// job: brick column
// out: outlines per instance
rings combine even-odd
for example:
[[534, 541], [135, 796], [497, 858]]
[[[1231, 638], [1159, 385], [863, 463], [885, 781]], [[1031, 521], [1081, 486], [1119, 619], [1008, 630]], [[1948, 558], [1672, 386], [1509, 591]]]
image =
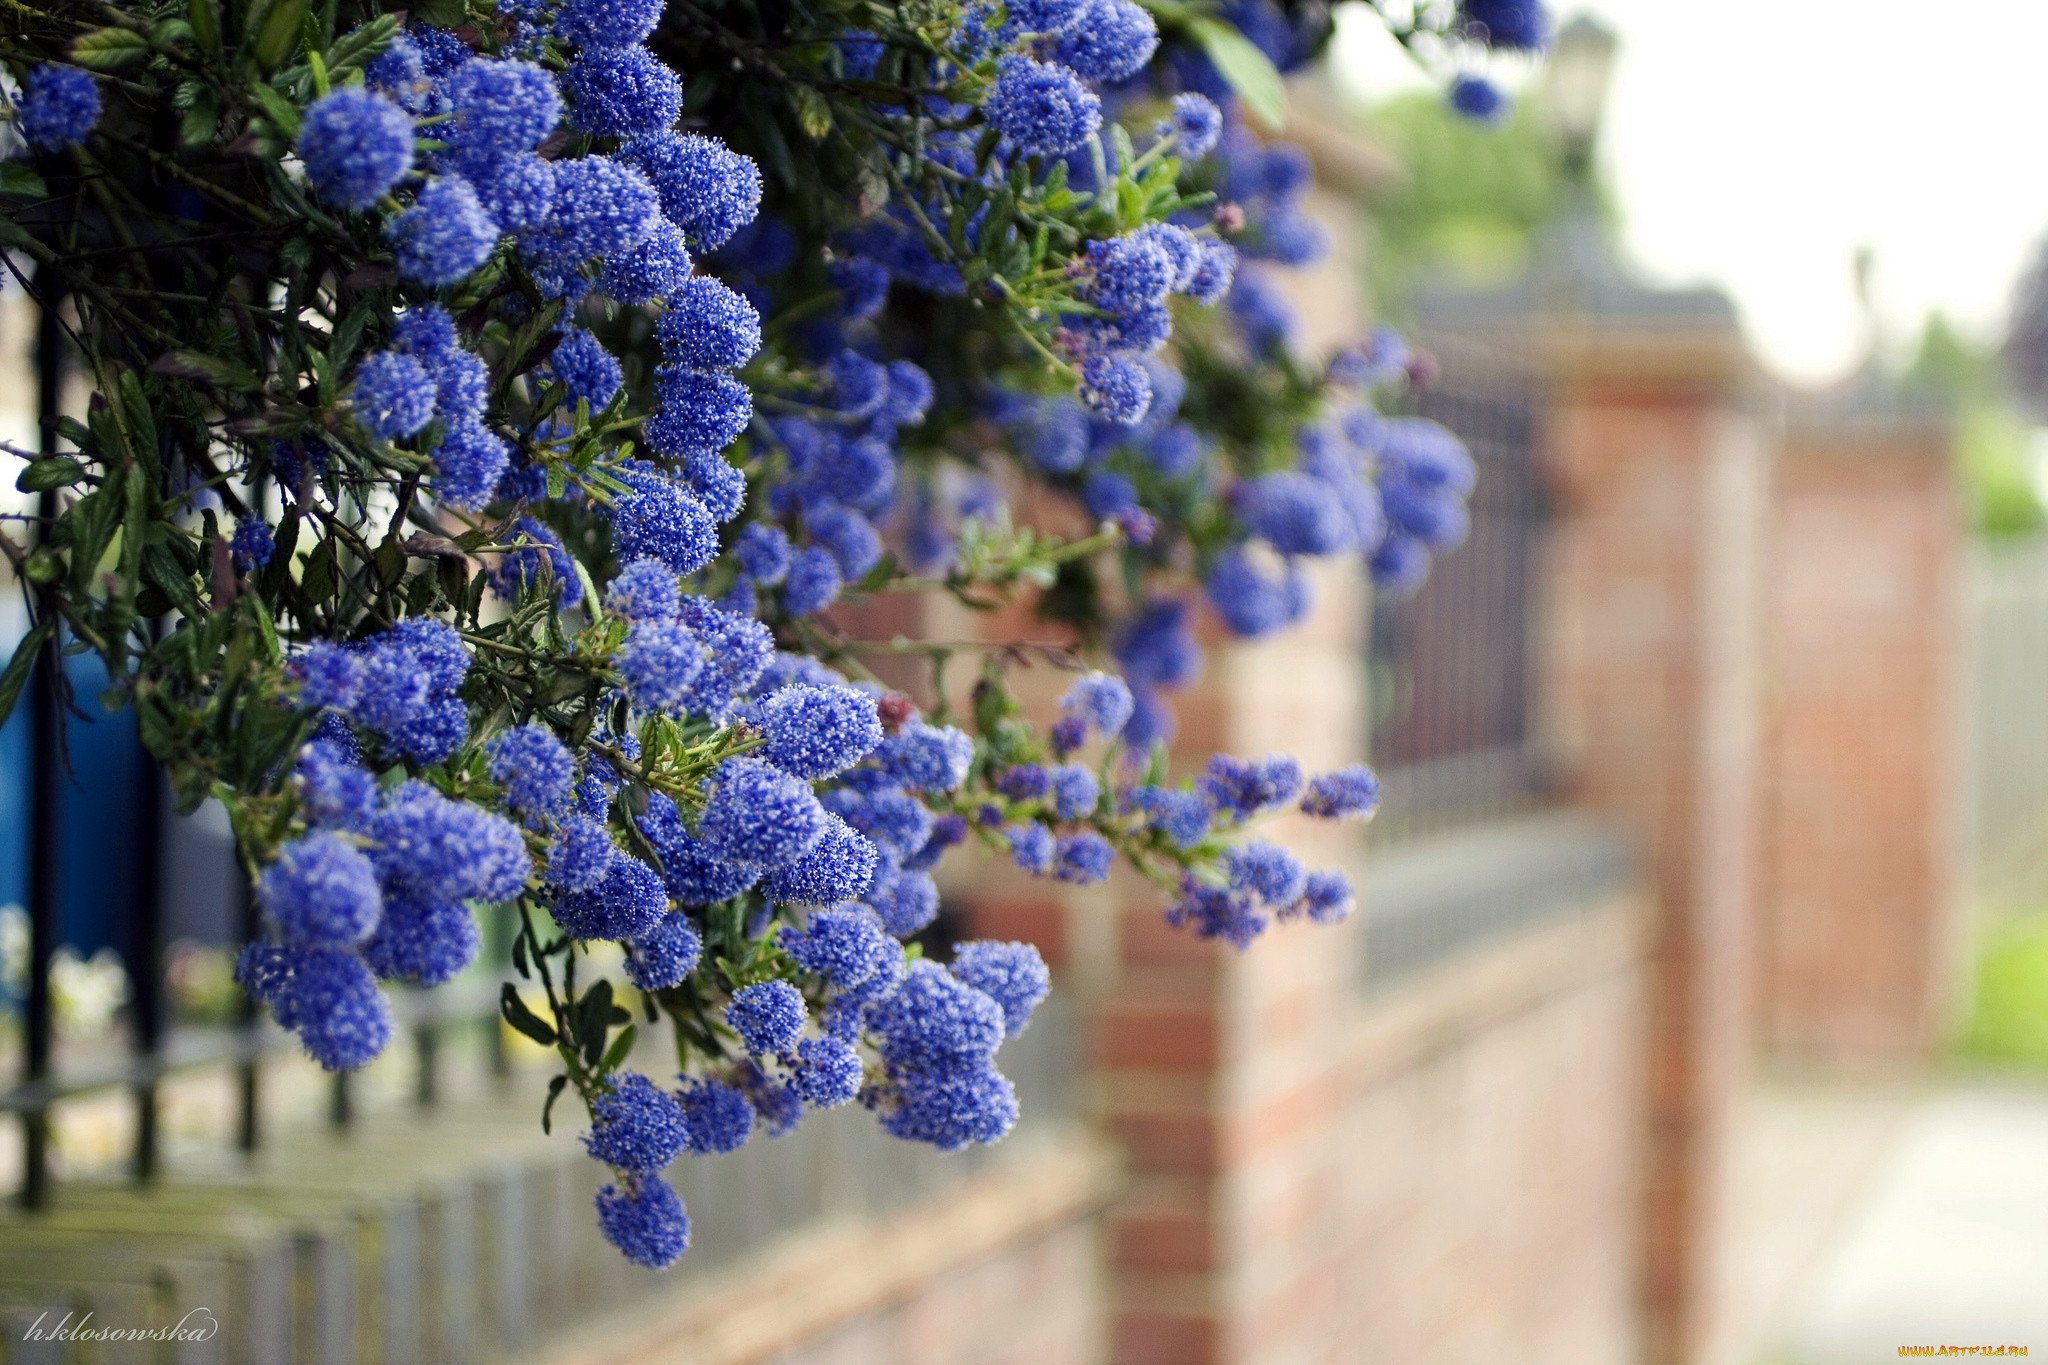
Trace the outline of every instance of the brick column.
[[1547, 622], [1544, 712], [1555, 750], [1583, 803], [1624, 823], [1639, 839], [1654, 894], [1647, 1075], [1650, 1122], [1644, 1212], [1645, 1360], [1686, 1362], [1704, 1357], [1716, 1326], [1714, 1296], [1727, 1121], [1745, 1053], [1746, 920], [1757, 847], [1756, 774], [1759, 729], [1760, 587], [1773, 434], [1754, 404], [1749, 362], [1731, 321], [1712, 318], [1640, 329], [1620, 323], [1537, 332], [1537, 348], [1556, 391], [1549, 443], [1560, 501]]
[[1863, 1067], [1925, 1063], [1939, 1046], [1956, 1002], [1961, 928], [1958, 861], [1963, 519], [1955, 484], [1948, 422], [1924, 414], [1860, 409], [1795, 412], [1779, 471], [1774, 509], [1766, 803], [1768, 830], [1759, 907], [1759, 1023], [1769, 1055], [1792, 1063]]

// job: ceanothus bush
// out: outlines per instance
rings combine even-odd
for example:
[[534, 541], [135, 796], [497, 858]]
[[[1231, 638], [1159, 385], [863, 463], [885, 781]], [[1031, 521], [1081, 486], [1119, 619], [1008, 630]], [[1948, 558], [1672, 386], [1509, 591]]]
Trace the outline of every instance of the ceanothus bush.
[[[0, 681], [2, 719], [46, 649], [96, 650], [185, 807], [224, 802], [268, 927], [240, 956], [238, 980], [328, 1068], [362, 1067], [390, 1041], [389, 981], [430, 987], [474, 967], [490, 917], [514, 935], [504, 1019], [560, 1059], [547, 1102], [572, 1089], [593, 1119], [585, 1146], [613, 1171], [595, 1214], [623, 1255], [659, 1267], [685, 1251], [689, 1220], [662, 1170], [856, 1100], [890, 1133], [945, 1149], [1000, 1139], [1017, 1114], [996, 1054], [1047, 992], [1045, 964], [1024, 944], [905, 945], [937, 919], [936, 865], [969, 841], [1047, 879], [1094, 884], [1123, 864], [1170, 894], [1170, 921], [1242, 948], [1273, 919], [1341, 919], [1350, 887], [1241, 830], [1283, 807], [1330, 819], [1370, 815], [1378, 786], [1366, 769], [1308, 776], [1289, 758], [1217, 759], [1193, 782], [1166, 772], [1173, 692], [1199, 675], [1198, 611], [1249, 637], [1285, 628], [1311, 609], [1303, 560], [1354, 555], [1387, 592], [1407, 591], [1465, 532], [1473, 465], [1450, 432], [1373, 406], [1412, 370], [1400, 338], [1381, 331], [1327, 358], [1300, 355], [1274, 276], [1320, 254], [1304, 153], [1270, 139], [1281, 82], [1329, 37], [1328, 3], [1227, 0], [1218, 8], [1124, 0], [949, 0], [667, 7], [661, 0], [442, 0], [225, 7], [216, 0], [47, 1], [0, 36], [14, 159], [0, 166], [5, 269], [65, 323], [92, 401], [22, 457], [42, 539], [13, 551], [36, 624]], [[908, 590], [946, 592], [980, 606], [1021, 598], [1078, 629], [1096, 658], [1041, 734], [1004, 684], [1029, 652], [991, 641], [970, 714], [952, 712], [942, 674], [957, 646], [851, 639], [832, 606]], [[1479, 59], [1547, 40], [1538, 3], [1419, 5], [1402, 37], [1458, 59], [1457, 106], [1497, 116]], [[674, 1082], [626, 1068], [639, 1014], [675, 1039]], [[877, 651], [923, 656], [930, 714], [869, 672]], [[1064, 538], [1011, 513], [1067, 500], [1096, 531]]]

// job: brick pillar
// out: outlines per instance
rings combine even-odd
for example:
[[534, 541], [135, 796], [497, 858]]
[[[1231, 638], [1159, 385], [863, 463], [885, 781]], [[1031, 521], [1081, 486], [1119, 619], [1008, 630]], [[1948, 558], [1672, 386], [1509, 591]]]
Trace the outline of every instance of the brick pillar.
[[[1081, 995], [1089, 1021], [1093, 1110], [1126, 1151], [1127, 1186], [1109, 1216], [1113, 1360], [1119, 1365], [1183, 1365], [1329, 1357], [1331, 1325], [1343, 1320], [1333, 1257], [1352, 1240], [1330, 1193], [1342, 1182], [1329, 1131], [1351, 1096], [1343, 1082], [1340, 1040], [1355, 1011], [1360, 926], [1278, 925], [1243, 955], [1165, 925], [1167, 893], [1125, 873], [1108, 886], [1075, 891], [1024, 878], [984, 860], [958, 888], [976, 934], [1029, 938], [1046, 952], [1061, 988]], [[1318, 610], [1304, 627], [1250, 648], [1212, 637], [1202, 680], [1178, 696], [1177, 773], [1217, 752], [1296, 755], [1312, 772], [1360, 760], [1365, 746], [1364, 590], [1360, 576], [1348, 566], [1317, 577]], [[1356, 867], [1359, 827], [1287, 817], [1260, 827], [1315, 866]], [[1048, 702], [1063, 678], [1016, 678], [1025, 696]]]
[[1702, 1359], [1715, 1329], [1716, 1256], [1727, 1122], [1744, 1055], [1745, 924], [1755, 863], [1761, 570], [1772, 439], [1754, 403], [1750, 366], [1732, 322], [1719, 318], [1638, 330], [1621, 323], [1538, 333], [1536, 350], [1553, 384], [1555, 401], [1548, 443], [1560, 500], [1547, 622], [1544, 712], [1558, 758], [1584, 803], [1623, 822], [1638, 838], [1655, 893], [1647, 1066], [1650, 1123], [1644, 1213], [1644, 1359], [1662, 1363]]
[[1796, 412], [1778, 472], [1774, 505], [1766, 804], [1768, 826], [1759, 911], [1759, 1023], [1769, 1055], [1790, 1063], [1861, 1067], [1925, 1063], [1939, 1046], [1956, 1002], [1961, 920], [1958, 887], [1962, 521], [1946, 421], [1907, 412]]

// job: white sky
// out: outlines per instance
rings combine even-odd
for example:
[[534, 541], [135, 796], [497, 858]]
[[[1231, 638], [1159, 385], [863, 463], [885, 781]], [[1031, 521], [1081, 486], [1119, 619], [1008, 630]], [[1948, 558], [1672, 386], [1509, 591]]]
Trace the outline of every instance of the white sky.
[[[2002, 334], [2013, 284], [2048, 227], [2048, 67], [2048, 0], [1551, 0], [1562, 18], [1584, 9], [1609, 23], [1622, 37], [1601, 147], [1602, 166], [1622, 201], [1626, 253], [1653, 281], [1719, 284], [1736, 298], [1749, 334], [1766, 360], [1790, 378], [1820, 382], [1855, 366], [1867, 343], [1852, 289], [1851, 260], [1859, 243], [1875, 248], [1879, 327], [1894, 346], [1906, 344], [1928, 311], [1939, 306], [1966, 331], [1987, 341]], [[1346, 88], [1368, 99], [1423, 81], [1362, 6], [1345, 6], [1334, 63]]]

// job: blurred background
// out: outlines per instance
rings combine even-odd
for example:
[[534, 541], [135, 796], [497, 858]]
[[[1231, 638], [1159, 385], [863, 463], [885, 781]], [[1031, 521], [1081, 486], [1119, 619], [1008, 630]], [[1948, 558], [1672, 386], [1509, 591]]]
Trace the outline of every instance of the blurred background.
[[[11, 1002], [0, 1051], [23, 1056], [27, 898], [62, 900], [49, 1063], [1, 1093], [0, 1171], [40, 1212], [0, 1214], [0, 1321], [55, 1302], [126, 1322], [206, 1302], [226, 1326], [211, 1358], [341, 1360], [1713, 1362], [1828, 1365], [1944, 1346], [2048, 1348], [2048, 267], [2048, 183], [2031, 156], [2048, 9], [2020, 0], [1953, 9], [1831, 0], [1691, 6], [1614, 0], [1563, 13], [1552, 52], [1499, 73], [1511, 104], [1490, 124], [1461, 117], [1361, 6], [1345, 6], [1328, 61], [1296, 79], [1286, 130], [1314, 158], [1329, 258], [1288, 281], [1303, 348], [1319, 353], [1381, 320], [1416, 339], [1427, 380], [1414, 404], [1468, 439], [1482, 469], [1471, 537], [1411, 600], [1378, 603], [1333, 577], [1309, 628], [1259, 647], [1220, 641], [1180, 712], [1185, 753], [1294, 751], [1314, 768], [1371, 756], [1387, 794], [1367, 837], [1292, 829], [1300, 850], [1357, 868], [1362, 907], [1342, 929], [1285, 928], [1243, 958], [1167, 930], [1146, 887], [1055, 890], [988, 866], [955, 875], [942, 931], [1035, 940], [1060, 984], [1049, 1011], [1006, 1053], [1026, 1119], [996, 1152], [945, 1158], [878, 1138], [863, 1114], [826, 1114], [795, 1136], [679, 1172], [698, 1245], [665, 1277], [623, 1266], [593, 1244], [588, 1161], [536, 1129], [538, 1059], [496, 1024], [494, 970], [406, 1005], [410, 1042], [348, 1083], [321, 1077], [239, 1004], [225, 962], [250, 913], [217, 822], [172, 821], [120, 720], [71, 725], [76, 787], [33, 790], [27, 708], [0, 734], [0, 957]], [[37, 323], [17, 294], [0, 300], [5, 364], [27, 367]], [[34, 431], [33, 374], [0, 387], [8, 435]], [[1002, 633], [933, 608], [888, 630]], [[37, 843], [63, 849], [54, 885], [30, 885]]]

